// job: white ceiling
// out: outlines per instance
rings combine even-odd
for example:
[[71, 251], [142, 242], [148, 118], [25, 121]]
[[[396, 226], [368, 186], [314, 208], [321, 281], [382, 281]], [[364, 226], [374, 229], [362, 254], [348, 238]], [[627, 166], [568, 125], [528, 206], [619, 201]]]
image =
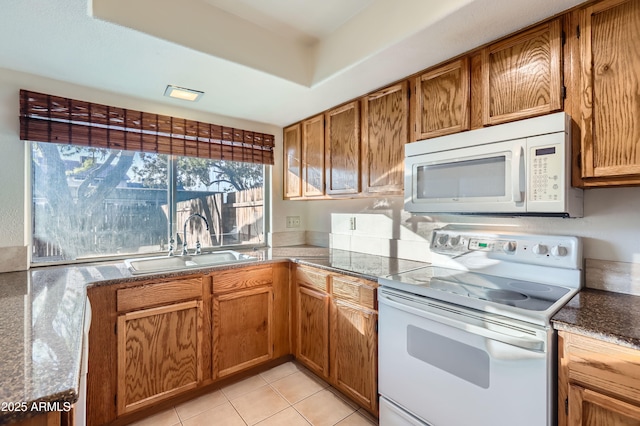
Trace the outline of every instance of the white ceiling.
[[[0, 67], [30, 73], [99, 89], [234, 117], [279, 125], [286, 125], [368, 92], [576, 5], [580, 0], [197, 0], [2, 0], [0, 19]], [[202, 100], [192, 104], [162, 96], [167, 83], [206, 92]]]
[[323, 0], [313, 2], [309, 0], [202, 0], [215, 7], [225, 11], [284, 37], [293, 39], [307, 45], [312, 45], [318, 42], [323, 38], [328, 36], [364, 9], [372, 4], [375, 0]]

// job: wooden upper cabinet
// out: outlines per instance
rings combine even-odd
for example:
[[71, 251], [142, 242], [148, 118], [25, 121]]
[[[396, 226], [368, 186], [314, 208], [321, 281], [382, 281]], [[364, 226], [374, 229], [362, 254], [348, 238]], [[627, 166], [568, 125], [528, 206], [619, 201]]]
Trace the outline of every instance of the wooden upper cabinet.
[[421, 75], [415, 79], [416, 106], [414, 127], [415, 131], [414, 140], [430, 138], [468, 130], [470, 126], [470, 84], [469, 61], [467, 57], [434, 69]]
[[491, 125], [552, 112], [562, 109], [562, 38], [561, 17], [491, 45], [483, 49], [483, 125]]
[[640, 1], [609, 0], [597, 3], [583, 10], [581, 14], [580, 32], [581, 68], [581, 116], [582, 178], [621, 177], [616, 184], [640, 184], [640, 89], [640, 50], [637, 45], [640, 38]]
[[301, 126], [299, 123], [284, 129], [283, 134], [283, 150], [284, 154], [283, 163], [284, 174], [283, 179], [283, 194], [285, 198], [296, 198], [302, 196], [302, 178], [301, 180], [302, 164], [301, 157], [302, 153], [301, 142]]
[[320, 196], [324, 195], [324, 144], [324, 113], [302, 122], [302, 134], [303, 184], [303, 197], [309, 197]]
[[354, 101], [346, 105], [334, 109], [326, 113], [326, 126], [325, 144], [326, 194], [356, 194], [360, 192], [360, 105], [358, 101]]
[[401, 194], [403, 190], [404, 152], [404, 146], [408, 141], [408, 81], [400, 83], [364, 97], [363, 102], [362, 138], [363, 142], [362, 174], [363, 192], [368, 193]]

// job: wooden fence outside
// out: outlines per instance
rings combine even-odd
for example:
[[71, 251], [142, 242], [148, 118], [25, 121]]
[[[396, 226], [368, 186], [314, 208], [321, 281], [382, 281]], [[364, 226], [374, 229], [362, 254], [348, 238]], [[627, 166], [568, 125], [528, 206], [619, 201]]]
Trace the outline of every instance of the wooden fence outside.
[[[183, 239], [183, 227], [186, 219], [193, 213], [199, 213], [206, 217], [211, 229], [207, 231], [204, 222], [198, 218], [192, 218], [187, 224], [187, 239], [189, 251], [193, 251], [196, 241], [200, 240], [203, 247], [214, 247], [239, 244], [261, 244], [264, 240], [264, 206], [263, 187], [236, 192], [204, 195], [177, 203], [176, 228], [178, 236], [175, 246], [175, 253], [181, 253]], [[126, 204], [114, 205], [106, 200], [105, 207], [117, 228], [109, 229], [102, 226], [94, 226], [82, 233], [81, 240], [100, 241], [103, 246], [86, 254], [116, 254], [120, 249], [130, 253], [138, 251], [140, 247], [157, 245], [158, 250], [167, 249], [166, 230], [167, 205], [141, 207], [139, 201], [134, 209]], [[33, 260], [60, 260], [64, 258], [64, 251], [58, 243], [35, 235], [32, 244]], [[123, 247], [123, 233], [128, 247]]]

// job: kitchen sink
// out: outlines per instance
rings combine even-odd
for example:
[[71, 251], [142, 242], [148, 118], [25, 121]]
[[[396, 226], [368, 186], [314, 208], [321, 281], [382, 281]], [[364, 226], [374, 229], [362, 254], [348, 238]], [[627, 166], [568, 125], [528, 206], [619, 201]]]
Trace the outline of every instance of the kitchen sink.
[[140, 258], [126, 259], [124, 262], [132, 274], [139, 274], [170, 271], [199, 268], [210, 266], [248, 262], [257, 260], [258, 258], [230, 250], [226, 250], [195, 255], [175, 256], [159, 256]]

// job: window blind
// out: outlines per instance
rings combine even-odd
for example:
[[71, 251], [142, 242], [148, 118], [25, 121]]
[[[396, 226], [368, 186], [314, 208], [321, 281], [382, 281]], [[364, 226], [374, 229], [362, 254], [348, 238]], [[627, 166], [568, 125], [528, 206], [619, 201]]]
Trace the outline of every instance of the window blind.
[[185, 119], [104, 105], [24, 90], [20, 90], [20, 136], [22, 140], [38, 142], [65, 143], [100, 148], [145, 152], [264, 164], [274, 164], [274, 136], [266, 134]]

